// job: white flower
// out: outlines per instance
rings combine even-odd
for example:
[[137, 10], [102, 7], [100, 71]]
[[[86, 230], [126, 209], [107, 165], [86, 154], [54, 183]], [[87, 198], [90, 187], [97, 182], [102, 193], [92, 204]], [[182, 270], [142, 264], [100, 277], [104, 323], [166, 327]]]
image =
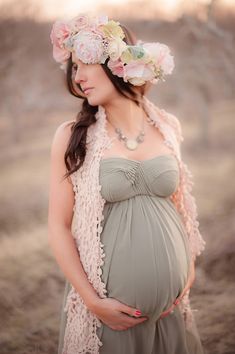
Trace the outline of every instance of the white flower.
[[115, 40], [110, 41], [108, 45], [108, 54], [113, 61], [118, 60], [118, 59], [125, 50], [126, 50], [127, 46], [125, 42], [120, 38], [115, 38]]
[[143, 85], [146, 82], [154, 78], [154, 74], [152, 65], [147, 64], [143, 62], [141, 64], [141, 61], [136, 60], [131, 62], [124, 66], [124, 81], [128, 81], [134, 85], [139, 86]]

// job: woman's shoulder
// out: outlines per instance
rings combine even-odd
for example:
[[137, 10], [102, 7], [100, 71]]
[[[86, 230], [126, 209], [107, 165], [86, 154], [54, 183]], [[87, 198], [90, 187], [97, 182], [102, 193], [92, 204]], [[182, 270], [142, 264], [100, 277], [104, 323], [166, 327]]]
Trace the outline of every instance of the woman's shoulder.
[[67, 132], [67, 135], [70, 130], [71, 132], [71, 127], [75, 124], [75, 120], [68, 120], [63, 122], [58, 125], [55, 131], [55, 134], [66, 134]]
[[54, 135], [54, 139], [55, 137], [59, 139], [66, 138], [70, 137], [71, 133], [71, 129], [75, 123], [75, 120], [67, 120], [69, 121], [65, 121], [59, 124], [56, 129]]
[[59, 124], [56, 129], [52, 140], [52, 150], [59, 150], [62, 152], [64, 152], [67, 148], [67, 146], [71, 136], [71, 129], [75, 122], [74, 120], [67, 120], [69, 121], [65, 121]]

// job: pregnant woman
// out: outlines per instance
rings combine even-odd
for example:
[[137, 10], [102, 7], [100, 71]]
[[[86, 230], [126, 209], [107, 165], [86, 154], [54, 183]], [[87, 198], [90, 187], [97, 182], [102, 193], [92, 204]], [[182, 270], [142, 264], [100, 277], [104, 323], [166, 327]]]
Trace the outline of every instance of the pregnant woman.
[[66, 75], [69, 92], [82, 100], [82, 106], [75, 121], [66, 121], [57, 128], [52, 144], [48, 224], [49, 240], [56, 259], [66, 278], [59, 339], [58, 354], [202, 354], [203, 350], [189, 302], [189, 290], [195, 278], [195, 259], [205, 247], [205, 242], [199, 234], [195, 201], [191, 193], [190, 172], [182, 161], [179, 146], [182, 139], [180, 124], [176, 117], [155, 106], [145, 95], [149, 87], [173, 72], [174, 63], [168, 47], [160, 43], [146, 43], [136, 38], [125, 26], [104, 16], [93, 16], [89, 14], [82, 14], [68, 21], [56, 21], [51, 32], [54, 59], [59, 62]]

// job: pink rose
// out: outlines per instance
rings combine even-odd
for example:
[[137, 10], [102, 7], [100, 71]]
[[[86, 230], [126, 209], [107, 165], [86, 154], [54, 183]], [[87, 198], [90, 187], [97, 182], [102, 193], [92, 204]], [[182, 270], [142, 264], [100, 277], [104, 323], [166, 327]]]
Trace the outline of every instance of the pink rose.
[[89, 20], [88, 16], [84, 14], [85, 15], [80, 15], [72, 19], [70, 23], [71, 30], [75, 32], [79, 32], [80, 30], [85, 28], [85, 27], [89, 25]]
[[173, 56], [169, 55], [164, 59], [164, 60], [161, 66], [161, 69], [162, 67], [164, 73], [167, 74], [171, 74], [174, 68], [174, 60]]
[[70, 55], [68, 49], [67, 51], [64, 47], [63, 42], [70, 34], [69, 28], [66, 23], [65, 23], [61, 21], [56, 21], [53, 26], [50, 34], [50, 38], [53, 45], [53, 56], [56, 62], [62, 62], [68, 59]]
[[106, 15], [99, 15], [95, 18], [95, 22], [97, 26], [102, 25], [104, 25], [108, 23], [108, 16]]
[[100, 34], [93, 31], [89, 31], [83, 30], [78, 33], [78, 34], [74, 36], [74, 50], [75, 54], [79, 60], [80, 59], [83, 63], [91, 64], [100, 63], [104, 63], [108, 56], [105, 52], [104, 47], [103, 38]]
[[70, 30], [68, 26], [65, 22], [60, 21], [56, 21], [53, 25], [52, 30], [50, 34], [50, 37], [52, 44], [58, 47], [62, 47], [62, 44], [65, 39], [70, 35]]
[[109, 60], [107, 65], [114, 75], [116, 75], [120, 77], [123, 77], [124, 75], [124, 67], [123, 63], [119, 60], [112, 61], [111, 59]]
[[70, 56], [70, 52], [68, 50], [59, 48], [60, 47], [54, 46], [53, 47], [53, 57], [57, 63], [58, 62], [61, 63], [67, 60]]
[[142, 45], [147, 51], [154, 59], [156, 67], [161, 67], [162, 71], [163, 69], [164, 74], [171, 74], [171, 71], [172, 73], [174, 67], [174, 63], [173, 56], [170, 55], [170, 50], [168, 46], [164, 44], [158, 43], [146, 43]]

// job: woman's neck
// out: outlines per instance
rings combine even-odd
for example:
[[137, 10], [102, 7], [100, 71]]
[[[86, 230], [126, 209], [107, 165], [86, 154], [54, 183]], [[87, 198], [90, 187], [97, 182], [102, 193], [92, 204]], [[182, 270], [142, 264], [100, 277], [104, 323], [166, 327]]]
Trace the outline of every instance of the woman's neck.
[[107, 122], [113, 127], [119, 128], [125, 133], [130, 135], [134, 134], [142, 128], [143, 120], [147, 118], [147, 115], [142, 107], [143, 105], [138, 106], [135, 102], [130, 99], [118, 99], [104, 106], [106, 115]]

